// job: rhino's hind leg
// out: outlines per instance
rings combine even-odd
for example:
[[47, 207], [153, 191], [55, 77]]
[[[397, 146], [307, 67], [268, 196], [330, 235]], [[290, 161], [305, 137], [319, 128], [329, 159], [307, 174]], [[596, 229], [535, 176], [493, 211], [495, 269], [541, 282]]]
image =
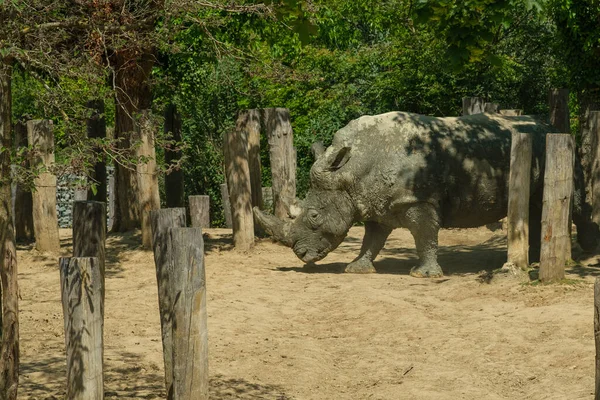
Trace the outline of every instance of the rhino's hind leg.
[[411, 269], [410, 275], [416, 277], [439, 277], [443, 276], [443, 272], [437, 261], [438, 237], [438, 233], [440, 226], [440, 218], [438, 213], [433, 205], [426, 203], [420, 203], [408, 209], [405, 216], [405, 225], [410, 231], [414, 238], [419, 260], [419, 265]]
[[365, 234], [359, 256], [351, 263], [346, 267], [345, 272], [352, 273], [371, 273], [376, 272], [373, 265], [373, 261], [383, 247], [393, 228], [390, 228], [375, 222], [369, 221], [365, 223]]

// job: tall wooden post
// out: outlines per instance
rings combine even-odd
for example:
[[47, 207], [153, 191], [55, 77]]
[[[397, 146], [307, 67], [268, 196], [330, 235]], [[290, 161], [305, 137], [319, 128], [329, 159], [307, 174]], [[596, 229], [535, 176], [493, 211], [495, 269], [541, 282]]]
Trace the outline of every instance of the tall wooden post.
[[[16, 206], [14, 208], [15, 212], [14, 216], [15, 224], [15, 237], [17, 242], [30, 242], [34, 240], [33, 211], [33, 202], [31, 189], [24, 184], [16, 181], [16, 189], [14, 201]], [[15, 145], [18, 149], [28, 147], [27, 128], [25, 122], [17, 122], [14, 127], [15, 139]], [[29, 164], [26, 160], [23, 167], [28, 168]]]
[[485, 100], [480, 97], [465, 97], [462, 99], [463, 111], [463, 115], [470, 115], [483, 113], [485, 110]]
[[261, 173], [260, 148], [261, 118], [261, 111], [258, 109], [250, 109], [239, 113], [237, 121], [237, 129], [245, 130], [248, 138], [248, 159], [250, 174], [251, 191], [253, 207], [257, 207], [262, 208]]
[[56, 176], [51, 173], [50, 170], [54, 163], [54, 147], [53, 124], [51, 120], [31, 120], [27, 122], [28, 141], [33, 148], [37, 155], [32, 163], [35, 168], [40, 168], [43, 170], [35, 179], [34, 185], [36, 190], [32, 193], [33, 215], [34, 228], [36, 244], [36, 249], [40, 251], [58, 252], [60, 247], [57, 212], [56, 209], [56, 191], [57, 181]]
[[596, 277], [594, 288], [594, 328], [595, 348], [596, 352], [595, 359], [595, 393], [594, 400], [600, 400], [600, 277]]
[[[107, 135], [106, 120], [104, 115], [105, 111], [104, 101], [100, 100], [93, 100], [88, 103], [87, 107], [93, 111], [87, 122], [87, 135], [89, 139], [98, 140], [102, 140], [106, 139]], [[106, 163], [103, 157], [99, 157], [99, 160], [95, 163], [93, 177], [96, 186], [94, 191], [90, 189], [87, 194], [87, 199], [89, 200], [107, 203], [108, 199], [107, 176], [107, 170]], [[96, 151], [98, 155], [99, 150]]]
[[104, 288], [104, 278], [97, 258], [77, 258], [60, 258], [60, 274], [67, 361], [67, 387], [66, 400], [100, 400], [104, 398], [103, 375], [103, 346], [104, 302], [103, 298]]
[[192, 227], [205, 228], [210, 228], [210, 197], [207, 195], [198, 195], [194, 196], [189, 196], [189, 207]]
[[171, 288], [172, 298], [176, 300], [173, 305], [173, 344], [174, 400], [208, 400], [208, 344], [206, 298], [206, 286], [204, 256], [204, 246], [201, 228], [171, 228], [169, 232], [173, 270]]
[[600, 141], [600, 111], [588, 111], [588, 122], [587, 124], [590, 136], [593, 137], [593, 140], [596, 145], [593, 149], [594, 155], [592, 162], [592, 169], [590, 178], [592, 191], [592, 220], [600, 225], [600, 147], [599, 149]]
[[141, 220], [142, 242], [144, 248], [149, 249], [152, 247], [152, 231], [149, 216], [151, 210], [156, 210], [160, 208], [160, 202], [157, 169], [156, 157], [154, 141], [155, 133], [155, 127], [151, 117], [151, 110], [144, 110], [140, 113], [139, 128], [136, 139], [140, 140], [141, 144], [137, 151], [138, 156], [146, 158], [147, 162], [137, 164], [138, 201]]
[[528, 133], [512, 132], [512, 139], [510, 165], [509, 188], [508, 219], [508, 262], [513, 264], [518, 268], [524, 270], [528, 268], [529, 264], [528, 256], [529, 246], [529, 213], [530, 191], [530, 180], [532, 157], [532, 136]]
[[569, 217], [572, 204], [573, 188], [574, 145], [572, 136], [568, 134], [547, 134], [546, 139], [546, 158], [543, 197], [541, 251], [539, 279], [543, 282], [557, 281], [564, 278], [566, 261], [570, 258], [570, 248]]
[[296, 189], [296, 152], [293, 146], [293, 133], [290, 121], [290, 117], [288, 109], [282, 108], [268, 108], [264, 110], [265, 127], [269, 143], [272, 178], [273, 201], [274, 215], [282, 219], [288, 218], [290, 206], [295, 203]]
[[560, 133], [570, 133], [570, 118], [568, 105], [569, 95], [569, 89], [550, 89], [549, 94], [550, 122]]
[[76, 201], [73, 205], [73, 257], [93, 257], [98, 259], [98, 265], [104, 277], [105, 273], [105, 262], [106, 222], [106, 205], [104, 202], [90, 201]]
[[254, 225], [252, 209], [250, 175], [248, 161], [248, 141], [246, 131], [241, 129], [235, 129], [226, 134], [224, 145], [225, 162], [228, 188], [231, 207], [233, 234], [233, 241], [236, 249], [244, 251], [249, 249], [253, 246], [254, 238]]
[[222, 204], [225, 222], [225, 226], [230, 229], [232, 228], [232, 224], [231, 205], [230, 201], [228, 188], [226, 183], [220, 185]]
[[490, 102], [486, 102], [485, 104], [484, 102], [484, 111], [487, 113], [498, 113], [499, 111], [499, 104]]
[[[181, 142], [182, 138], [181, 131], [181, 119], [174, 104], [170, 104], [165, 108], [164, 117], [164, 133], [170, 135], [171, 140], [176, 143], [168, 147], [165, 151], [165, 161], [167, 165], [176, 164], [180, 161], [182, 155], [181, 150], [177, 149], [177, 143]], [[176, 208], [185, 206], [184, 191], [184, 177], [183, 170], [177, 168], [170, 171], [165, 177], [165, 186], [166, 204], [167, 208]]]
[[173, 326], [172, 328], [173, 318], [172, 311], [174, 298], [172, 288], [173, 284], [171, 280], [174, 273], [173, 268], [171, 250], [169, 243], [169, 229], [176, 227], [186, 227], [186, 212], [185, 208], [168, 208], [160, 210], [154, 210], [150, 212], [150, 216], [153, 236], [153, 248], [158, 289], [158, 296], [164, 360], [165, 382], [168, 400], [173, 400]]

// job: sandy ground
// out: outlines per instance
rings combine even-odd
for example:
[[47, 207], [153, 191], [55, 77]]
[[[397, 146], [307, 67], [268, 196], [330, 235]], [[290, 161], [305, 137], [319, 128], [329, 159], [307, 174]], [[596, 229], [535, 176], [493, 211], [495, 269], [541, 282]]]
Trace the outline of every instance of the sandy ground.
[[[206, 233], [211, 392], [211, 399], [588, 399], [594, 398], [593, 278], [600, 273], [595, 258], [569, 270], [569, 284], [547, 286], [523, 284], [513, 278], [501, 277], [484, 284], [478, 277], [478, 272], [501, 267], [505, 258], [505, 239], [487, 228], [441, 231], [440, 263], [447, 275], [440, 279], [417, 279], [407, 275], [416, 258], [413, 242], [407, 231], [396, 229], [376, 263], [377, 274], [361, 275], [342, 274], [343, 266], [357, 254], [362, 238], [363, 228], [354, 228], [342, 246], [320, 263], [320, 267], [307, 270], [289, 249], [263, 239], [250, 254], [232, 251], [230, 231], [211, 228]], [[106, 284], [105, 349], [105, 390], [107, 399], [145, 399], [164, 398], [162, 356], [153, 255], [139, 248], [139, 235], [109, 237]], [[64, 339], [57, 255], [39, 254], [27, 247], [20, 247], [19, 259], [21, 302], [21, 374], [20, 399], [63, 399], [65, 391]], [[69, 231], [61, 231], [64, 256], [70, 253]]]

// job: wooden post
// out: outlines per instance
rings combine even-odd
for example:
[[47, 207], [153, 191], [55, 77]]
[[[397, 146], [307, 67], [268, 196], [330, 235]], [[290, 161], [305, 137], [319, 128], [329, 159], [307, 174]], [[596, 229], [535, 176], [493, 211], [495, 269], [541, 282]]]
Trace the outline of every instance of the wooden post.
[[186, 212], [185, 208], [168, 208], [160, 210], [154, 210], [150, 212], [151, 225], [153, 236], [153, 248], [158, 289], [158, 296], [162, 338], [165, 376], [165, 382], [167, 394], [167, 399], [173, 399], [173, 350], [172, 327], [172, 304], [174, 297], [171, 288], [172, 283], [171, 279], [173, 272], [169, 242], [169, 229], [175, 227], [186, 227]]
[[226, 167], [227, 182], [231, 207], [233, 234], [233, 241], [236, 249], [244, 251], [248, 250], [253, 246], [254, 238], [254, 225], [252, 207], [250, 176], [248, 161], [248, 143], [246, 131], [238, 128], [227, 133], [224, 142], [225, 163]]
[[[17, 242], [22, 242], [27, 243], [34, 240], [33, 211], [33, 202], [31, 190], [24, 183], [16, 182], [16, 190], [14, 198], [15, 206], [15, 212], [14, 216], [15, 224], [15, 237]], [[15, 140], [16, 149], [28, 147], [27, 130], [27, 125], [23, 122], [17, 122], [14, 127]], [[29, 164], [26, 160], [23, 168], [29, 168]]]
[[73, 205], [73, 236], [73, 257], [93, 257], [98, 259], [98, 264], [104, 277], [105, 273], [105, 253], [106, 231], [106, 204], [102, 202], [92, 201], [76, 201]]
[[[181, 119], [174, 104], [170, 104], [165, 108], [164, 117], [164, 134], [170, 135], [170, 139], [176, 143], [165, 149], [165, 161], [167, 165], [176, 164], [180, 161], [182, 154], [181, 150], [177, 149], [177, 143], [181, 142], [182, 138], [181, 131]], [[175, 168], [165, 175], [165, 184], [166, 204], [167, 208], [176, 208], [185, 206], [184, 191], [184, 177], [183, 170], [179, 168]]]
[[504, 116], [519, 116], [523, 115], [523, 110], [519, 109], [507, 109], [503, 110], [500, 110], [499, 113]]
[[470, 115], [483, 113], [485, 110], [485, 102], [483, 98], [479, 97], [465, 97], [462, 99], [463, 109], [463, 115]]
[[486, 102], [485, 104], [484, 102], [484, 111], [487, 113], [498, 113], [499, 111], [499, 104], [490, 102]]
[[[87, 121], [87, 135], [89, 139], [98, 140], [102, 140], [106, 139], [107, 135], [106, 120], [104, 115], [105, 111], [104, 101], [100, 100], [93, 100], [88, 103], [87, 107], [91, 109], [92, 113], [90, 117]], [[99, 157], [94, 166], [94, 172], [92, 177], [96, 186], [94, 191], [89, 189], [87, 193], [87, 199], [89, 200], [107, 203], [108, 199], [107, 176], [107, 170], [106, 163], [103, 157]], [[97, 155], [101, 151], [96, 148]]]
[[296, 189], [296, 152], [293, 146], [293, 133], [290, 121], [289, 111], [284, 108], [266, 108], [264, 114], [266, 131], [269, 143], [272, 178], [273, 201], [274, 215], [282, 219], [288, 218], [290, 206], [295, 203]]
[[589, 134], [596, 145], [592, 150], [594, 154], [593, 160], [591, 160], [592, 164], [592, 169], [590, 178], [592, 191], [592, 221], [600, 224], [600, 149], [598, 145], [600, 142], [600, 111], [589, 111], [587, 123]]
[[595, 359], [595, 400], [600, 400], [600, 277], [596, 277], [594, 288], [594, 328], [595, 348], [596, 352]]
[[570, 133], [570, 118], [568, 106], [569, 94], [569, 89], [550, 89], [549, 94], [550, 122], [560, 133]]
[[35, 178], [34, 184], [36, 189], [32, 194], [33, 216], [34, 228], [36, 244], [35, 246], [38, 251], [58, 252], [60, 247], [57, 212], [56, 209], [56, 193], [57, 179], [49, 170], [54, 163], [54, 147], [53, 124], [51, 120], [29, 120], [27, 124], [28, 142], [34, 149], [37, 155], [33, 161], [33, 168], [42, 168], [42, 172]]
[[570, 134], [547, 134], [546, 139], [546, 159], [543, 194], [542, 227], [540, 267], [539, 277], [542, 282], [558, 281], [564, 278], [566, 261], [570, 258], [569, 217], [572, 203], [573, 189], [574, 148], [573, 139]]
[[201, 228], [171, 228], [169, 232], [173, 270], [171, 287], [172, 298], [176, 299], [173, 305], [173, 348], [174, 400], [207, 400], [209, 379], [208, 370], [208, 346], [204, 252], [204, 246]]
[[507, 214], [508, 228], [508, 262], [513, 264], [519, 269], [524, 270], [528, 268], [529, 264], [528, 254], [529, 250], [529, 214], [530, 192], [530, 180], [532, 157], [532, 136], [528, 133], [512, 132], [512, 139], [510, 165], [509, 190], [508, 215]]
[[194, 196], [189, 196], [189, 207], [190, 211], [191, 223], [192, 227], [205, 228], [210, 228], [210, 196], [206, 195], [198, 195]]
[[67, 361], [67, 387], [66, 400], [100, 400], [104, 398], [103, 375], [103, 328], [104, 320], [103, 309], [104, 278], [97, 258], [72, 258], [60, 258], [60, 274]]
[[229, 195], [228, 188], [226, 183], [220, 185], [222, 203], [225, 222], [225, 227], [231, 229], [232, 227], [232, 222], [231, 207]]
[[252, 201], [252, 206], [262, 208], [263, 198], [262, 200], [261, 179], [260, 142], [261, 124], [261, 113], [259, 109], [252, 109], [241, 112], [238, 116], [237, 123], [237, 129], [245, 130], [248, 138], [248, 159], [250, 174], [251, 191]]
[[140, 140], [141, 144], [137, 151], [137, 155], [146, 158], [147, 162], [137, 164], [138, 201], [141, 220], [142, 242], [144, 248], [149, 249], [152, 247], [152, 231], [149, 217], [150, 211], [160, 209], [160, 201], [156, 158], [154, 141], [155, 133], [155, 127], [151, 117], [151, 110], [141, 110], [139, 122], [137, 135], [136, 139]]
[[270, 187], [262, 187], [263, 197], [263, 210], [270, 211], [268, 212], [272, 213], [273, 207], [273, 195], [272, 188]]

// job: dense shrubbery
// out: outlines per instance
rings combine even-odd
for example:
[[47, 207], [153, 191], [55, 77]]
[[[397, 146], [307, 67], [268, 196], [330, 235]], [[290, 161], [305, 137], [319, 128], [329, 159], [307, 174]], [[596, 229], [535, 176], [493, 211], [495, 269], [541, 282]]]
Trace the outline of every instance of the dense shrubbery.
[[[442, 116], [458, 115], [461, 110], [461, 97], [478, 95], [499, 103], [504, 108], [523, 108], [527, 114], [547, 112], [547, 91], [550, 86], [567, 84], [567, 74], [556, 54], [555, 26], [546, 14], [520, 1], [505, 2], [504, 8], [477, 8], [466, 14], [463, 3], [444, 2], [456, 15], [435, 16], [435, 1], [421, 2], [421, 9], [411, 8], [413, 2], [394, 0], [384, 2], [328, 0], [314, 0], [306, 13], [297, 12], [278, 16], [277, 20], [258, 16], [209, 11], [211, 21], [220, 23], [208, 27], [195, 24], [181, 28], [169, 49], [165, 49], [153, 76], [157, 80], [154, 107], [159, 116], [165, 103], [174, 102], [182, 115], [186, 159], [184, 165], [187, 194], [209, 193], [213, 206], [213, 222], [221, 223], [219, 184], [223, 182], [222, 139], [224, 132], [234, 127], [237, 112], [244, 108], [285, 107], [290, 109], [298, 154], [298, 194], [302, 197], [308, 187], [308, 172], [313, 161], [309, 149], [316, 139], [330, 144], [334, 132], [358, 116], [397, 110]], [[36, 114], [35, 95], [31, 80], [15, 79], [15, 113]], [[263, 182], [269, 184], [268, 156], [266, 142], [263, 151]]]

